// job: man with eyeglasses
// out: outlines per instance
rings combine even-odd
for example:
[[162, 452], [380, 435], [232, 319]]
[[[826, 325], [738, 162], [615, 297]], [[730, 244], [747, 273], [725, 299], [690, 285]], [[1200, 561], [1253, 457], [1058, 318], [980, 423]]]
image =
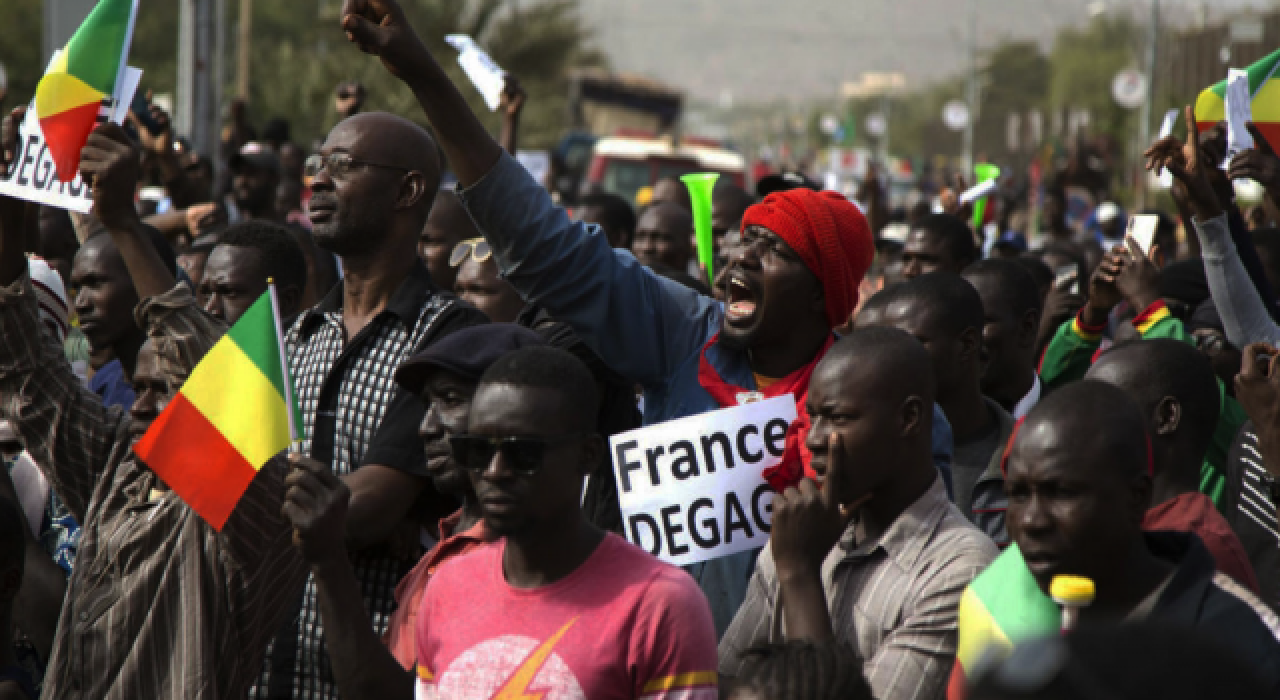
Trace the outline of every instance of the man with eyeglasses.
[[[332, 470], [352, 492], [344, 537], [375, 631], [382, 634], [394, 606], [394, 588], [415, 562], [386, 545], [399, 528], [418, 530], [410, 510], [426, 513], [425, 522], [433, 523], [457, 507], [431, 485], [422, 442], [416, 434], [426, 409], [416, 396], [394, 384], [394, 371], [402, 361], [455, 330], [484, 321], [482, 314], [435, 286], [417, 253], [418, 237], [430, 210], [440, 177], [437, 149], [429, 134], [410, 121], [385, 113], [364, 112], [342, 121], [330, 133], [319, 154], [309, 157], [304, 167], [314, 190], [309, 206], [315, 244], [339, 257], [346, 276], [314, 308], [303, 313], [287, 334], [286, 344], [303, 422], [303, 453]], [[336, 698], [338, 693], [330, 667], [314, 582], [307, 585], [298, 615], [282, 628], [271, 644], [263, 673], [250, 697]]]

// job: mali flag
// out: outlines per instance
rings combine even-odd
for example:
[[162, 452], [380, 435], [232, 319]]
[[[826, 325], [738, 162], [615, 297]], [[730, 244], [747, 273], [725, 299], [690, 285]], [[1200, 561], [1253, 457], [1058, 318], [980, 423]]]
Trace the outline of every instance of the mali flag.
[[[1280, 79], [1276, 79], [1275, 73], [1280, 61], [1280, 49], [1245, 69], [1248, 75], [1253, 120], [1263, 136], [1273, 148], [1280, 148]], [[1197, 129], [1203, 131], [1226, 119], [1225, 97], [1226, 93], [1226, 81], [1224, 80], [1204, 90], [1199, 96], [1195, 106]]]
[[271, 458], [287, 448], [298, 423], [292, 388], [283, 353], [273, 289], [269, 289], [210, 350], [134, 448], [137, 455], [198, 514], [220, 531], [255, 475]]
[[947, 694], [948, 700], [960, 700], [965, 697], [965, 687], [976, 663], [988, 653], [1007, 652], [1022, 639], [1055, 633], [1060, 629], [1061, 615], [1059, 607], [1040, 588], [1025, 563], [1016, 543], [1010, 546], [980, 575], [965, 590], [958, 608], [958, 651]]
[[61, 182], [73, 181], [78, 170], [80, 153], [97, 121], [104, 100], [112, 97], [126, 61], [138, 0], [100, 0], [63, 49], [57, 54], [36, 89], [35, 112]]

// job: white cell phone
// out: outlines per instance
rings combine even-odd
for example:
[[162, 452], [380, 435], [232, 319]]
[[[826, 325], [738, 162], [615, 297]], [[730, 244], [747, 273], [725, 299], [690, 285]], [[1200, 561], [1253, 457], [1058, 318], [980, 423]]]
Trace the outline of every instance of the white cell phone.
[[1079, 272], [1076, 264], [1070, 264], [1057, 267], [1054, 271], [1055, 275], [1055, 287], [1061, 288], [1070, 283], [1070, 287], [1067, 291], [1074, 295], [1079, 294]]
[[1149, 257], [1159, 223], [1159, 216], [1138, 214], [1131, 217], [1129, 221], [1126, 236], [1134, 239], [1144, 255]]

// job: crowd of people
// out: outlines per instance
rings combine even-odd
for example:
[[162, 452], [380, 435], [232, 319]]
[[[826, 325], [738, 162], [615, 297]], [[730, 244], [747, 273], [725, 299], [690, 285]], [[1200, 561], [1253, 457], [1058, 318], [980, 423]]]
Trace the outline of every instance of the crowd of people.
[[[525, 93], [508, 78], [500, 138], [491, 137], [393, 0], [344, 0], [340, 30], [415, 94], [431, 133], [403, 116], [363, 111], [364, 87], [338, 86], [339, 121], [313, 153], [292, 143], [282, 121], [256, 132], [237, 103], [215, 167], [175, 134], [163, 110], [93, 131], [79, 165], [95, 201], [90, 216], [0, 198], [0, 588], [0, 698], [592, 699], [1273, 698], [1280, 696], [1280, 228], [1280, 159], [1263, 138], [1225, 167], [1226, 127], [1161, 139], [1146, 150], [1147, 169], [1172, 173], [1178, 216], [1164, 215], [1149, 249], [1124, 234], [1123, 213], [1105, 202], [1082, 227], [1067, 224], [1063, 187], [1046, 187], [1043, 230], [986, 236], [952, 187], [927, 206], [891, 213], [874, 181], [853, 201], [794, 172], [762, 178], [754, 193], [725, 181], [712, 194], [715, 279], [696, 263], [691, 198], [677, 180], [659, 181], [642, 208], [604, 190], [581, 191], [569, 209], [514, 158]], [[627, 541], [607, 438], [640, 427], [784, 396], [797, 407], [780, 462], [761, 475], [774, 490], [769, 545], [677, 568]], [[205, 522], [132, 452], [205, 354], [268, 288], [276, 288], [303, 439], [264, 465], [220, 531]], [[1051, 602], [1055, 578], [1087, 577], [1094, 597], [1069, 615], [1070, 629], [1032, 629], [1014, 607]], [[1242, 214], [1230, 182], [1244, 178], [1264, 185], [1267, 204]], [[1, 169], [12, 167], [22, 107], [4, 118]], [[964, 610], [983, 605], [985, 628]]]

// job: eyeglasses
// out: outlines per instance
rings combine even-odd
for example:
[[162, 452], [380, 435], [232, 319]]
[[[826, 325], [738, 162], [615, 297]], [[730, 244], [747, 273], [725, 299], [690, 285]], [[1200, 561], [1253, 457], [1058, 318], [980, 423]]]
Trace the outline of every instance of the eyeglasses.
[[484, 238], [472, 238], [458, 243], [452, 251], [449, 261], [450, 267], [458, 267], [464, 262], [469, 254], [476, 263], [483, 263], [492, 257], [492, 248]]
[[542, 466], [546, 452], [550, 447], [583, 438], [583, 434], [576, 434], [548, 437], [492, 437], [464, 434], [451, 436], [449, 442], [452, 455], [456, 463], [468, 470], [483, 474], [499, 451], [515, 472], [523, 476], [534, 476]]
[[304, 162], [304, 176], [308, 178], [316, 178], [321, 170], [327, 170], [331, 178], [338, 180], [345, 179], [352, 169], [357, 166], [386, 168], [408, 173], [410, 169], [398, 166], [376, 163], [355, 159], [345, 153], [332, 153], [326, 156], [317, 154], [309, 156]]

